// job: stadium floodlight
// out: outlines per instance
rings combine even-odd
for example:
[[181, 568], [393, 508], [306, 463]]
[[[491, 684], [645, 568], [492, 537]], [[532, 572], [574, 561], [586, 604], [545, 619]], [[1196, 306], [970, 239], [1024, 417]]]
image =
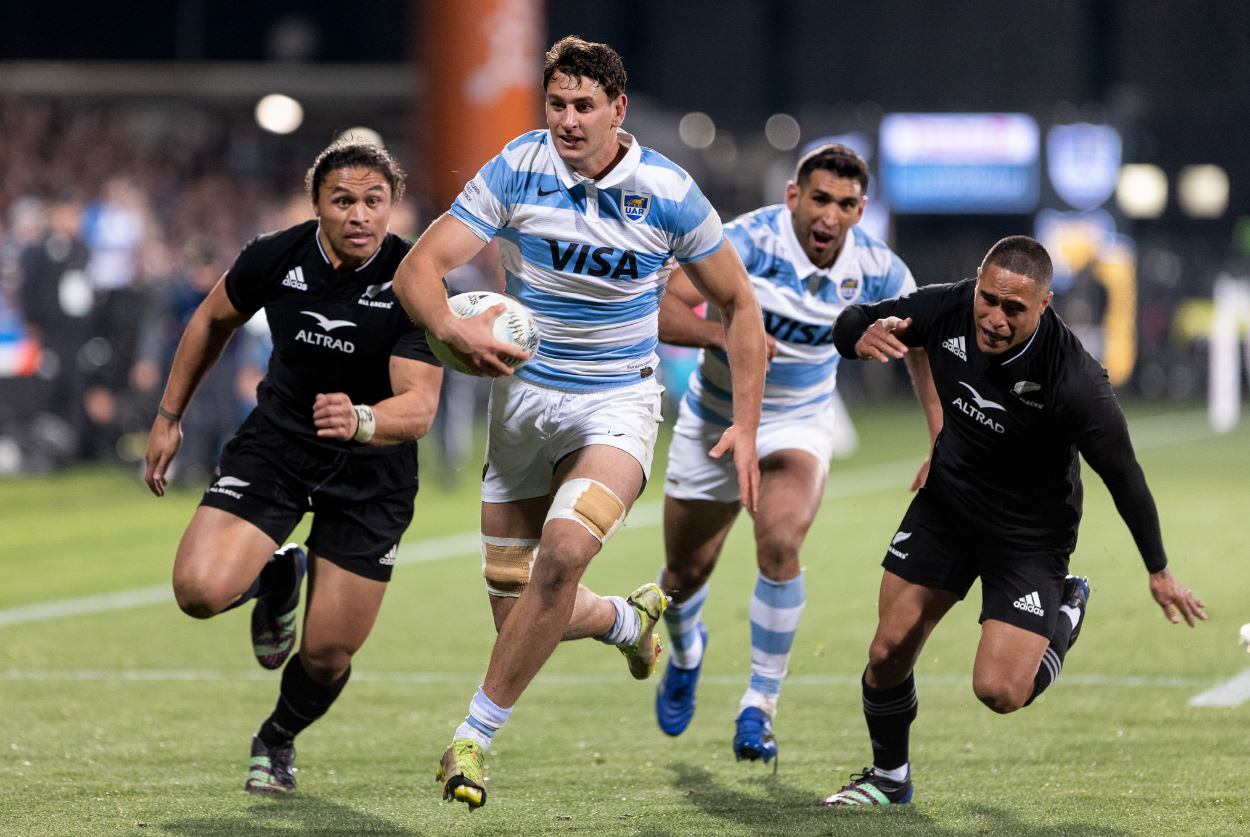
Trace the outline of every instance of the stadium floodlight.
[[1229, 199], [1229, 179], [1225, 170], [1216, 164], [1184, 166], [1179, 173], [1177, 184], [1177, 196], [1179, 205], [1186, 214], [1194, 218], [1213, 219], [1222, 217], [1227, 210]]
[[778, 113], [769, 117], [765, 126], [765, 137], [771, 146], [782, 151], [790, 151], [798, 145], [801, 137], [800, 125], [794, 117], [785, 113]]
[[688, 146], [695, 149], [704, 149], [709, 147], [716, 138], [716, 127], [714, 121], [705, 113], [695, 111], [688, 113], [680, 120], [678, 130], [681, 140]]
[[1133, 219], [1150, 219], [1159, 217], [1167, 206], [1168, 184], [1166, 176], [1160, 167], [1150, 164], [1127, 164], [1122, 167], [1116, 189], [1116, 197], [1118, 205], [1126, 217]]
[[257, 123], [263, 130], [277, 134], [290, 134], [299, 128], [303, 120], [303, 109], [299, 102], [288, 96], [281, 94], [269, 94], [259, 100], [255, 109], [255, 118]]

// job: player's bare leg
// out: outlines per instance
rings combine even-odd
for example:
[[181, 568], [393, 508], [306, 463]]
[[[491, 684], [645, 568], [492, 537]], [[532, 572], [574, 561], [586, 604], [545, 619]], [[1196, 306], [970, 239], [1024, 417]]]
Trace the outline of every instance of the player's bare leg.
[[[600, 542], [582, 525], [571, 520], [553, 519], [543, 527], [539, 551], [541, 559], [535, 563], [530, 582], [519, 598], [501, 629], [492, 653], [484, 684], [486, 693], [498, 706], [512, 706], [562, 638], [572, 615], [581, 576], [589, 562], [601, 547]], [[554, 482], [557, 486], [576, 478], [587, 478], [599, 482], [615, 495], [628, 510], [641, 489], [643, 478], [641, 467], [633, 457], [621, 450], [607, 446], [593, 445], [574, 452], [559, 465]]]
[[983, 624], [974, 670], [973, 687], [978, 698], [995, 712], [1006, 713], [1027, 706], [1055, 682], [1061, 673], [1067, 654], [1078, 638], [1084, 619], [1090, 594], [1090, 587], [1086, 578], [1068, 575], [1065, 579], [1058, 603], [1053, 627], [1048, 636], [1041, 636], [996, 620], [986, 620]]
[[277, 543], [253, 524], [228, 512], [202, 505], [197, 509], [180, 542], [173, 569], [173, 589], [180, 608], [190, 616], [205, 619], [255, 600], [250, 627], [253, 653], [261, 666], [271, 670], [281, 667], [296, 644], [296, 610], [305, 569], [305, 554], [295, 543], [277, 550]]
[[[631, 455], [611, 446], [591, 445], [569, 454], [556, 468], [554, 498], [541, 531], [537, 557], [528, 573], [517, 556], [499, 555], [492, 572], [488, 555], [488, 581], [510, 583], [525, 577], [526, 583], [502, 620], [483, 684], [472, 699], [465, 722], [458, 728], [436, 774], [445, 799], [457, 799], [477, 808], [486, 802], [483, 772], [484, 753], [496, 732], [506, 722], [517, 699], [567, 632], [578, 600], [589, 594], [579, 583], [586, 566], [623, 519], [643, 485], [643, 469]], [[656, 585], [648, 585], [655, 604], [649, 611], [632, 599], [622, 600], [604, 640], [621, 646], [636, 678], [639, 674], [635, 658], [641, 648], [654, 649], [654, 626], [663, 611], [663, 597]], [[506, 551], [518, 532], [505, 530], [495, 545]], [[655, 664], [653, 652], [641, 671], [644, 677]]]
[[232, 514], [212, 507], [200, 506], [195, 512], [180, 541], [173, 568], [173, 590], [180, 608], [187, 614], [197, 618], [208, 618], [234, 606], [253, 584], [278, 547], [277, 543], [253, 524]]
[[725, 540], [741, 509], [739, 502], [722, 503], [713, 501], [680, 499], [666, 496], [664, 502], [664, 515], [665, 565], [660, 577], [660, 585], [676, 606], [686, 601], [704, 586], [714, 569]]
[[[552, 499], [548, 496], [504, 503], [483, 503], [481, 516], [482, 532], [489, 537], [531, 540], [537, 543], [541, 536], [544, 521]], [[612, 627], [617, 614], [612, 602], [579, 584], [574, 609], [562, 640], [603, 637]], [[495, 626], [499, 631], [518, 600], [518, 595], [496, 595], [487, 590]]]
[[864, 674], [864, 683], [873, 688], [887, 688], [898, 685], [909, 677], [928, 637], [941, 619], [960, 600], [954, 593], [913, 584], [890, 572], [885, 570], [879, 590], [879, 622], [869, 649], [869, 662]]
[[1032, 695], [1035, 675], [1050, 641], [1047, 637], [998, 620], [988, 619], [983, 623], [973, 671], [973, 690], [979, 700], [996, 713], [1009, 713], [1021, 708]]

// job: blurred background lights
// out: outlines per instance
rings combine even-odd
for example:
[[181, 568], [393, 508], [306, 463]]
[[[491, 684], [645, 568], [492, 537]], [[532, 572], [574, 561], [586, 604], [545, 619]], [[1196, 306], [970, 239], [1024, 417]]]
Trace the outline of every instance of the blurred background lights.
[[1122, 167], [1116, 190], [1116, 198], [1120, 208], [1127, 217], [1135, 219], [1148, 219], [1160, 217], [1166, 207], [1168, 190], [1167, 178], [1160, 167], [1150, 164], [1127, 164]]
[[716, 126], [710, 116], [701, 112], [690, 112], [681, 118], [678, 127], [679, 136], [683, 143], [692, 148], [699, 149], [708, 148], [716, 138]]
[[737, 165], [739, 156], [737, 143], [733, 136], [727, 132], [722, 131], [717, 133], [713, 141], [704, 150], [704, 158], [709, 167], [716, 171], [724, 173], [732, 171]]
[[1222, 217], [1227, 210], [1229, 199], [1229, 178], [1224, 169], [1217, 165], [1190, 165], [1181, 169], [1178, 177], [1177, 188], [1177, 197], [1182, 210], [1191, 217], [1212, 219]]
[[790, 151], [798, 145], [801, 137], [801, 132], [799, 124], [793, 116], [785, 113], [778, 113], [769, 117], [765, 125], [765, 137], [771, 146], [782, 151]]
[[255, 118], [258, 125], [264, 130], [277, 134], [290, 134], [299, 128], [303, 121], [303, 109], [299, 102], [292, 98], [281, 94], [269, 94], [260, 99], [255, 108]]

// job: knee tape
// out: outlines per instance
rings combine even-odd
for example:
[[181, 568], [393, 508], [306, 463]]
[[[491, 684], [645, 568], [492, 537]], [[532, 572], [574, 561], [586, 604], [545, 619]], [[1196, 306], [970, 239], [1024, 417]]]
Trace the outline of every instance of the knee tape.
[[519, 597], [530, 580], [533, 565], [538, 553], [539, 539], [519, 539], [495, 537], [482, 535], [483, 573], [487, 590], [491, 595], [503, 597]]
[[543, 526], [555, 519], [567, 519], [578, 523], [603, 545], [622, 524], [626, 513], [626, 507], [617, 496], [602, 483], [588, 478], [575, 478], [564, 483], [556, 493]]

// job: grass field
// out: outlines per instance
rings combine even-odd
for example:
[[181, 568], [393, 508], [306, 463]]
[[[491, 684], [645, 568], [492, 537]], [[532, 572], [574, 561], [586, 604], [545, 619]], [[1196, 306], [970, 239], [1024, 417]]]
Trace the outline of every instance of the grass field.
[[[904, 509], [925, 434], [914, 406], [855, 412], [863, 446], [855, 458], [834, 465], [825, 503], [804, 551], [809, 599], [776, 725], [781, 770], [734, 762], [729, 745], [736, 705], [748, 672], [747, 610], [755, 573], [747, 526], [736, 528], [713, 584], [706, 616], [712, 635], [697, 715], [686, 735], [670, 740], [655, 728], [651, 684], [631, 681], [619, 653], [591, 641], [563, 646], [533, 684], [488, 755], [489, 804], [476, 813], [440, 802], [433, 769], [483, 672], [493, 636], [476, 557], [476, 491], [470, 466], [460, 490], [423, 492], [376, 630], [354, 663], [354, 678], [333, 711], [299, 738], [300, 794], [293, 800], [257, 800], [242, 792], [250, 736], [274, 703], [279, 676], [259, 670], [248, 649], [246, 610], [201, 623], [180, 614], [166, 588], [172, 552], [199, 495], [148, 496], [137, 475], [92, 471], [0, 483], [0, 833], [7, 834], [827, 834], [1023, 835], [1240, 834], [1250, 833], [1250, 773], [1246, 772], [1250, 706], [1190, 707], [1191, 697], [1250, 668], [1250, 658], [1236, 646], [1237, 628], [1250, 619], [1250, 568], [1243, 533], [1250, 504], [1250, 426], [1220, 438], [1210, 434], [1202, 411], [1139, 407], [1128, 411], [1138, 452], [1160, 507], [1173, 570], [1205, 598], [1212, 618], [1194, 630], [1167, 624], [1148, 595], [1144, 570], [1104, 488], [1087, 469], [1086, 518], [1073, 567], [1093, 581], [1089, 620], [1058, 684], [1032, 708], [1000, 717], [978, 704], [969, 687], [979, 594], [954, 610], [930, 642], [917, 672], [921, 709], [912, 734], [916, 803], [899, 810], [834, 812], [815, 803], [870, 760], [857, 683], [873, 627], [880, 555]], [[591, 567], [586, 581], [600, 592], [625, 593], [655, 575], [661, 561], [657, 478], [624, 528]]]

